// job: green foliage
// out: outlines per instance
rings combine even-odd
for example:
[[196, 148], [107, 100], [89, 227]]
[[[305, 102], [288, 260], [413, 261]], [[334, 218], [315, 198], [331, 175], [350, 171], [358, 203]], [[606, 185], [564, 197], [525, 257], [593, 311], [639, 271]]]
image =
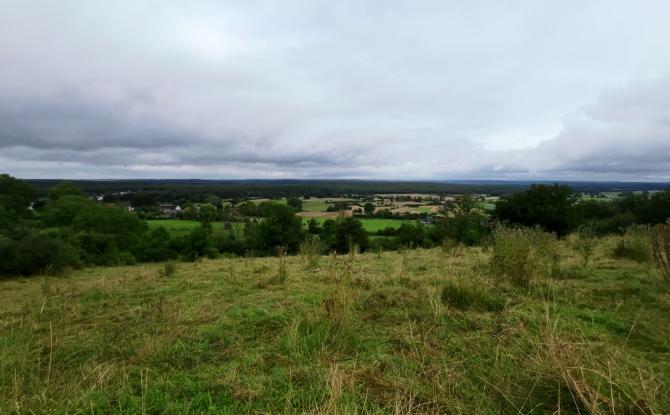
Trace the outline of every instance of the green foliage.
[[485, 225], [485, 216], [477, 212], [459, 215], [451, 217], [441, 218], [435, 221], [434, 225], [429, 229], [428, 234], [431, 240], [439, 244], [443, 239], [447, 238], [471, 246], [479, 244], [484, 236], [488, 234], [488, 230]]
[[491, 267], [494, 274], [507, 279], [515, 286], [528, 286], [537, 278], [550, 276], [555, 272], [559, 258], [555, 247], [556, 237], [552, 234], [544, 232], [538, 228], [515, 228], [499, 226], [493, 232], [494, 245], [491, 260]]
[[20, 239], [15, 241], [0, 236], [0, 275], [27, 275], [43, 273], [58, 273], [69, 267], [75, 267], [79, 265], [79, 256], [74, 246], [64, 239], [58, 232], [48, 231], [30, 231]]
[[265, 218], [258, 223], [252, 228], [251, 243], [253, 247], [266, 254], [273, 254], [278, 247], [285, 247], [289, 253], [296, 253], [303, 238], [302, 220], [294, 214], [294, 210], [289, 206], [271, 203], [265, 206], [266, 214]]
[[496, 205], [494, 216], [502, 222], [530, 227], [535, 226], [540, 226], [546, 231], [555, 233], [559, 236], [565, 235], [575, 227], [577, 222], [577, 212], [575, 206], [575, 196], [569, 187], [556, 185], [551, 186], [539, 184], [541, 185], [533, 185], [526, 191], [515, 193], [508, 197], [500, 200]]
[[364, 211], [364, 213], [368, 215], [373, 214], [375, 210], [375, 206], [374, 204], [370, 202], [366, 202], [363, 207]]
[[402, 224], [396, 231], [397, 238], [402, 245], [410, 248], [425, 247], [430, 246], [430, 242], [427, 236], [426, 228], [420, 224]]
[[367, 234], [360, 221], [353, 217], [341, 217], [335, 220], [328, 220], [323, 223], [322, 241], [329, 250], [333, 250], [339, 253], [345, 253], [350, 251], [355, 244], [361, 250], [366, 250], [368, 246], [368, 239]]
[[588, 267], [589, 262], [598, 243], [598, 240], [594, 233], [592, 226], [580, 226], [574, 238], [572, 246], [578, 252], [582, 259], [584, 268]]
[[62, 197], [67, 195], [74, 196], [83, 196], [80, 188], [70, 182], [65, 181], [59, 183], [53, 187], [49, 190], [48, 195], [51, 200], [56, 200]]
[[294, 210], [298, 212], [303, 211], [303, 203], [302, 199], [296, 197], [292, 197], [287, 199], [287, 205], [294, 209]]
[[0, 174], [0, 207], [3, 207], [7, 211], [22, 215], [26, 214], [27, 210], [35, 195], [33, 190], [30, 185], [23, 181], [15, 178], [6, 174]]

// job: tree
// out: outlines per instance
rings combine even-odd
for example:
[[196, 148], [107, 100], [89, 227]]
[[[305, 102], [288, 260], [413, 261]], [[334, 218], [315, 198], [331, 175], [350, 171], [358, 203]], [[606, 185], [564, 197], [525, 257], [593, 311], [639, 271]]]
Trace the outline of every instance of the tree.
[[368, 202], [364, 204], [363, 209], [364, 207], [364, 212], [369, 215], [374, 213], [375, 209], [375, 205], [373, 203], [369, 202]]
[[82, 196], [82, 192], [77, 186], [70, 182], [64, 181], [59, 183], [50, 189], [48, 195], [51, 200], [55, 200], [61, 197], [66, 195], [77, 196]]
[[368, 244], [367, 234], [361, 222], [355, 218], [351, 217], [341, 217], [336, 220], [328, 220], [324, 222], [322, 235], [322, 239], [326, 245], [330, 249], [340, 253], [348, 252], [355, 244], [359, 249], [364, 250], [367, 248]]
[[425, 227], [420, 224], [415, 225], [409, 224], [404, 223], [398, 228], [396, 233], [399, 241], [402, 245], [409, 247], [421, 247], [429, 245], [426, 235], [426, 231]]
[[28, 209], [35, 196], [32, 187], [22, 180], [15, 178], [6, 174], [2, 174], [0, 177], [0, 207], [4, 208], [6, 212], [13, 212], [14, 214], [22, 217], [28, 215]]
[[287, 199], [287, 205], [299, 212], [303, 210], [303, 201], [299, 198], [293, 197]]
[[528, 190], [515, 193], [508, 197], [500, 200], [497, 204], [493, 216], [502, 221], [531, 227], [537, 225], [550, 232], [554, 232], [561, 237], [574, 229], [577, 223], [575, 204], [576, 199], [570, 187], [555, 184], [551, 186], [541, 184], [531, 186]]
[[268, 254], [274, 253], [277, 247], [284, 247], [290, 252], [296, 252], [302, 239], [303, 233], [302, 222], [301, 218], [297, 217], [294, 211], [291, 207], [274, 203], [266, 203], [263, 208], [266, 217], [254, 226], [253, 225], [251, 239], [252, 246]]
[[445, 209], [454, 216], [469, 215], [473, 213], [477, 208], [478, 204], [477, 200], [470, 195], [464, 195], [456, 196], [453, 200], [446, 202]]

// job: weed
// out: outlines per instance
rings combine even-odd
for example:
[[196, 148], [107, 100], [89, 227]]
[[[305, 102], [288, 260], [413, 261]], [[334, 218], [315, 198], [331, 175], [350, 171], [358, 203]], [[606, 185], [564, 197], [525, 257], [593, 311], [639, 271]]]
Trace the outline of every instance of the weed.
[[317, 267], [319, 262], [321, 250], [321, 245], [320, 241], [317, 237], [313, 236], [309, 236], [301, 243], [300, 248], [300, 255], [309, 270]]
[[578, 230], [572, 244], [573, 249], [581, 256], [584, 268], [588, 268], [589, 262], [598, 243], [598, 239], [594, 233], [592, 226], [581, 226]]
[[449, 257], [459, 257], [463, 255], [464, 251], [464, 246], [456, 240], [449, 238], [444, 238], [440, 246], [443, 254]]
[[652, 257], [652, 253], [649, 244], [649, 237], [650, 231], [648, 227], [640, 226], [631, 226], [626, 231], [624, 235], [618, 240], [617, 244], [612, 253], [614, 258], [623, 258], [632, 260], [638, 263], [643, 263], [651, 261]]
[[536, 277], [552, 276], [558, 267], [559, 257], [555, 246], [556, 242], [556, 237], [537, 228], [514, 228], [499, 226], [493, 232], [494, 243], [491, 261], [491, 267], [494, 274], [508, 279], [515, 286], [528, 286]]
[[665, 224], [660, 224], [653, 227], [652, 234], [652, 252], [654, 260], [657, 266], [666, 280], [666, 281], [670, 283], [670, 220]]
[[166, 278], [174, 276], [176, 272], [177, 268], [176, 264], [173, 262], [167, 262], [159, 269], [158, 273], [159, 277]]

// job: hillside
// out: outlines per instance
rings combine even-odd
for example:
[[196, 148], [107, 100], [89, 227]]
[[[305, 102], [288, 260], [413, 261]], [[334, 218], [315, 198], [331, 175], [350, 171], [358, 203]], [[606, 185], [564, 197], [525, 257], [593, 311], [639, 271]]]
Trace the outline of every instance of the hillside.
[[489, 273], [489, 253], [480, 248], [416, 250], [390, 253], [321, 257], [310, 266], [302, 257], [210, 260], [177, 264], [175, 274], [164, 277], [164, 264], [82, 269], [61, 277], [0, 280], [0, 413], [251, 413], [255, 412], [374, 413], [628, 413], [662, 412], [670, 409], [670, 293], [651, 265], [609, 258], [615, 240], [600, 242], [592, 266], [585, 268], [562, 241], [562, 276], [535, 280], [529, 287], [518, 287]]

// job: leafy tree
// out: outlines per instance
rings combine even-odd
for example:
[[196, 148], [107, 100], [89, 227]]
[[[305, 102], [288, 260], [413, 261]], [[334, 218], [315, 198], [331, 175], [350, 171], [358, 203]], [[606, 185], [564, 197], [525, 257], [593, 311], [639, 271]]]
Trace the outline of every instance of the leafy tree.
[[368, 241], [367, 234], [360, 221], [353, 217], [342, 217], [335, 220], [328, 220], [324, 222], [322, 235], [322, 239], [328, 248], [340, 253], [348, 252], [353, 245], [357, 245], [362, 250], [368, 249]]
[[477, 200], [470, 195], [464, 195], [456, 196], [453, 200], [446, 202], [445, 209], [454, 216], [469, 215], [475, 212], [478, 206]]
[[429, 246], [430, 244], [428, 240], [425, 227], [420, 224], [413, 225], [404, 223], [397, 230], [397, 236], [400, 243], [405, 246], [412, 247], [420, 247]]
[[374, 213], [375, 209], [375, 205], [373, 203], [369, 202], [368, 202], [364, 204], [363, 209], [364, 207], [364, 212], [369, 215]]
[[318, 222], [313, 218], [309, 220], [308, 225], [308, 233], [313, 234], [311, 235], [320, 233], [322, 229], [321, 228]]
[[488, 232], [487, 228], [484, 224], [486, 217], [479, 213], [475, 212], [468, 214], [463, 214], [451, 217], [444, 218], [437, 220], [429, 230], [428, 235], [434, 243], [440, 243], [446, 238], [468, 245], [477, 245]]
[[218, 212], [215, 206], [211, 204], [206, 204], [201, 206], [198, 215], [200, 221], [208, 223], [216, 221], [218, 217]]
[[63, 196], [69, 195], [72, 196], [83, 196], [81, 190], [77, 186], [70, 182], [64, 181], [59, 183], [50, 189], [48, 195], [51, 200], [55, 200]]
[[32, 187], [25, 182], [21, 180], [5, 174], [0, 174], [0, 205], [8, 214], [12, 212], [19, 217], [25, 217], [28, 213], [28, 209], [35, 196]]
[[57, 273], [67, 267], [79, 265], [79, 257], [74, 246], [59, 237], [57, 233], [49, 231], [43, 232], [30, 231], [17, 241], [0, 237], [0, 274], [9, 275], [27, 275], [41, 273]]
[[303, 201], [299, 198], [293, 197], [287, 199], [287, 205], [299, 212], [303, 210]]
[[170, 248], [170, 242], [171, 240], [169, 232], [165, 228], [161, 226], [149, 232], [147, 236], [143, 240], [140, 250], [139, 258], [143, 261], [149, 261], [151, 262], [168, 260], [174, 258], [175, 254]]
[[290, 252], [297, 252], [300, 243], [303, 235], [302, 222], [301, 218], [296, 216], [293, 209], [286, 205], [282, 205], [274, 203], [268, 203], [263, 206], [265, 218], [252, 228], [251, 242], [253, 247], [269, 254], [273, 253], [277, 247], [284, 247]]
[[575, 197], [570, 187], [555, 184], [551, 186], [539, 184], [531, 186], [528, 190], [515, 193], [508, 197], [500, 200], [496, 205], [494, 216], [501, 221], [532, 227], [537, 225], [560, 236], [564, 235], [576, 227], [577, 219], [575, 205]]
[[50, 200], [45, 206], [42, 213], [42, 219], [47, 225], [52, 227], [63, 226], [70, 226], [79, 213], [88, 208], [92, 208], [97, 205], [88, 199], [80, 196], [72, 195], [63, 195], [54, 200]]

